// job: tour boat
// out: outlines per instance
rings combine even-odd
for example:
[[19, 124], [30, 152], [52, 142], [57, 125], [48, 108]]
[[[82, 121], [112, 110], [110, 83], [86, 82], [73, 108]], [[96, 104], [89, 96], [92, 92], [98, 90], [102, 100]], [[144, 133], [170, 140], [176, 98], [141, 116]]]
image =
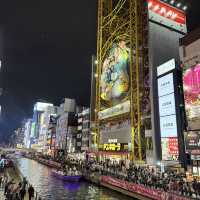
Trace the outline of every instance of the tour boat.
[[82, 175], [67, 175], [62, 171], [60, 171], [52, 170], [53, 175], [57, 177], [58, 178], [62, 179], [63, 181], [76, 182], [80, 181], [82, 177]]

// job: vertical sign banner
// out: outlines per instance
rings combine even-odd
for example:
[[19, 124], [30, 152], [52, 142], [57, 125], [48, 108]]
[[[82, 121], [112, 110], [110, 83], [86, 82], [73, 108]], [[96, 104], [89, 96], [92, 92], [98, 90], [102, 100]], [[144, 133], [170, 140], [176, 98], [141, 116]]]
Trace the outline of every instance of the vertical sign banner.
[[176, 112], [174, 82], [174, 76], [173, 72], [166, 74], [168, 72], [176, 68], [174, 59], [171, 60], [157, 67], [157, 76], [159, 76], [165, 74], [164, 76], [158, 78], [157, 83], [158, 81], [158, 96], [159, 108], [160, 126], [161, 142], [162, 156], [162, 160], [177, 160], [179, 155], [178, 140], [177, 121]]

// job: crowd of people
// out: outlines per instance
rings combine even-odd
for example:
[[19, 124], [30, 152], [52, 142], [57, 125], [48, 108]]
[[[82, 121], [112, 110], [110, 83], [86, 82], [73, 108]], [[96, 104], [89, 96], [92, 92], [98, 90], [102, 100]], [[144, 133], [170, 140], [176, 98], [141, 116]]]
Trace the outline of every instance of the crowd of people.
[[185, 173], [179, 173], [173, 170], [168, 169], [163, 172], [160, 171], [160, 169], [147, 166], [137, 166], [132, 163], [127, 164], [122, 161], [118, 162], [109, 160], [104, 161], [106, 162], [95, 162], [97, 161], [88, 162], [86, 167], [87, 171], [96, 172], [102, 175], [106, 175], [111, 176], [116, 178], [145, 186], [153, 189], [157, 189], [162, 191], [175, 193], [180, 195], [189, 197], [200, 198], [200, 183], [195, 179], [191, 182], [187, 181]]
[[28, 191], [28, 194], [29, 200], [32, 200], [34, 196], [34, 189], [32, 185], [28, 185], [26, 178], [23, 178], [23, 180], [21, 182], [17, 183], [14, 181], [14, 179], [9, 180], [8, 176], [5, 173], [4, 175], [0, 177], [0, 186], [3, 190], [4, 188], [4, 195], [6, 200], [24, 200], [26, 194]]

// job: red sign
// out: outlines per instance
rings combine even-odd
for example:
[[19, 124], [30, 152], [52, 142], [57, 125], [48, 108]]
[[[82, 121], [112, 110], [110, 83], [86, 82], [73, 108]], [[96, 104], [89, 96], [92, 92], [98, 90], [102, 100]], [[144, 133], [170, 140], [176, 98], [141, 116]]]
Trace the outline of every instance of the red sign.
[[182, 196], [177, 195], [172, 193], [168, 193], [160, 190], [144, 187], [143, 185], [136, 184], [125, 181], [119, 179], [113, 178], [109, 176], [101, 176], [101, 182], [109, 184], [123, 189], [134, 193], [139, 194], [143, 196], [145, 196], [151, 199], [158, 200], [164, 200], [168, 199], [179, 200], [189, 200], [189, 199]]
[[178, 138], [169, 138], [169, 145], [168, 143], [169, 147], [169, 154], [174, 155], [178, 155], [179, 153], [178, 142]]
[[184, 13], [184, 12], [173, 7], [169, 5], [158, 0], [148, 0], [148, 6], [149, 10], [150, 10], [155, 13], [166, 18], [183, 25], [187, 24], [186, 23], [186, 17]]

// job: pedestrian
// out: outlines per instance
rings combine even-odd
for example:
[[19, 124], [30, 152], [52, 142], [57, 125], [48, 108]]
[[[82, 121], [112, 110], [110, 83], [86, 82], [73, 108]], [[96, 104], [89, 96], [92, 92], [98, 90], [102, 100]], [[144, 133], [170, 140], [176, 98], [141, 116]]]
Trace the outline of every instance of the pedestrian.
[[20, 200], [24, 200], [24, 199], [26, 192], [25, 188], [21, 187], [20, 192]]
[[0, 176], [0, 187], [2, 187], [3, 178], [4, 177]]
[[28, 189], [29, 196], [29, 200], [33, 199], [31, 198], [34, 197], [34, 189], [32, 185], [30, 185]]
[[22, 186], [25, 191], [26, 189], [27, 183], [28, 183], [25, 177], [23, 177]]

